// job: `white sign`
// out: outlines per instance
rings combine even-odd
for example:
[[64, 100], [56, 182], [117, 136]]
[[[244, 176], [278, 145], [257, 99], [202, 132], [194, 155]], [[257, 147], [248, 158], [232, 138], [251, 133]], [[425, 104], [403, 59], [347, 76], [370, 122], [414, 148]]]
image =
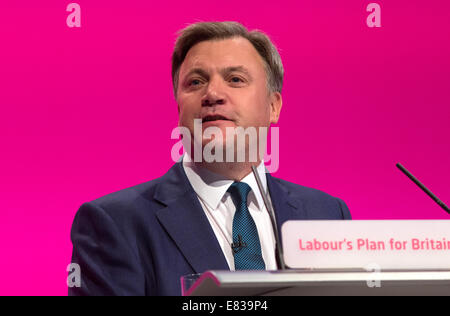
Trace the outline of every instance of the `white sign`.
[[282, 237], [285, 262], [288, 267], [302, 269], [365, 269], [376, 266], [383, 270], [424, 270], [441, 269], [450, 270], [450, 221], [442, 220], [426, 220], [422, 221], [412, 220], [398, 221], [388, 220], [382, 221], [289, 221], [282, 225]]

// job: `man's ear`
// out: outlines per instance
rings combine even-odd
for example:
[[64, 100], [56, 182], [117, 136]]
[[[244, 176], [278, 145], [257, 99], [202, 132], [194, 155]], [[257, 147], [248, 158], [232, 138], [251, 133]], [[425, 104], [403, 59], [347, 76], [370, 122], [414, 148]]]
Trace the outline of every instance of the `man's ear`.
[[272, 92], [270, 98], [270, 120], [271, 124], [277, 124], [278, 122], [282, 106], [282, 97], [280, 93], [278, 92]]

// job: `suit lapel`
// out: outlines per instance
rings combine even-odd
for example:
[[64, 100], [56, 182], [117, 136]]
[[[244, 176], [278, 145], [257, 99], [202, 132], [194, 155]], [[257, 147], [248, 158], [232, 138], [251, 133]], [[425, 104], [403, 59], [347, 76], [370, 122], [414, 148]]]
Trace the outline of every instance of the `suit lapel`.
[[167, 206], [156, 213], [157, 217], [168, 233], [175, 242], [177, 246], [196, 273], [202, 273], [208, 270], [229, 270], [229, 268], [220, 246], [195, 192], [189, 182], [185, 173], [181, 162], [174, 165], [162, 179], [153, 198]]
[[[153, 197], [167, 207], [158, 210], [156, 214], [161, 224], [175, 242], [177, 246], [196, 273], [202, 273], [208, 270], [230, 270], [225, 257], [195, 192], [190, 183], [185, 173], [181, 162], [175, 164], [162, 178]], [[285, 221], [307, 219], [301, 201], [292, 197], [288, 189], [277, 179], [267, 173], [267, 183], [276, 218], [278, 229], [281, 236], [281, 227]]]

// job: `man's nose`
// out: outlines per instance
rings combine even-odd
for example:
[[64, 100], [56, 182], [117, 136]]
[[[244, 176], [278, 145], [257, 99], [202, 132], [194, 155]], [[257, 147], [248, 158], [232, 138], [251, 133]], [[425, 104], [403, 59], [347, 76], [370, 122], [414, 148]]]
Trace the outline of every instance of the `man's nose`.
[[212, 79], [208, 84], [208, 86], [205, 94], [202, 99], [202, 106], [209, 106], [220, 105], [225, 103], [225, 96], [222, 89], [223, 89], [221, 84], [220, 79]]

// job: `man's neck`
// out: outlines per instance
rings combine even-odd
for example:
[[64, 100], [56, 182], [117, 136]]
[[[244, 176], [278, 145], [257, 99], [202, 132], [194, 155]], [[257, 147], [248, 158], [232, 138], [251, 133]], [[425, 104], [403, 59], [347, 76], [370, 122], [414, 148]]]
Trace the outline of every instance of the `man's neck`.
[[240, 181], [252, 172], [251, 166], [257, 167], [262, 162], [260, 161], [252, 163], [246, 162], [214, 162], [210, 163], [202, 161], [203, 162], [193, 162], [197, 167], [204, 168], [214, 173], [222, 175], [228, 179], [236, 181]]

